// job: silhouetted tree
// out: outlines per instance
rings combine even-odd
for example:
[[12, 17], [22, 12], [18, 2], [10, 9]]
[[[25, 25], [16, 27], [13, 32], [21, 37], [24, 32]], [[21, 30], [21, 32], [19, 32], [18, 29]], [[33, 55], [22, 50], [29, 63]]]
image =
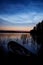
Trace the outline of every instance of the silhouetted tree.
[[43, 19], [42, 22], [40, 22], [37, 24], [36, 25], [33, 29], [34, 30], [29, 31], [32, 33], [36, 33], [40, 34], [43, 33]]

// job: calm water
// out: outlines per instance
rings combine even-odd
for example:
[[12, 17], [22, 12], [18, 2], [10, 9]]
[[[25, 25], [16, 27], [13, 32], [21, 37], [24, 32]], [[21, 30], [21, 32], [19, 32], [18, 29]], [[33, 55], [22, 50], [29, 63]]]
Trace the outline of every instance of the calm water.
[[0, 33], [0, 46], [2, 46], [4, 51], [8, 52], [8, 45], [7, 47], [8, 43], [12, 40], [13, 41], [19, 42], [17, 43], [23, 46], [30, 51], [35, 54], [37, 54], [41, 46], [40, 44], [39, 44], [35, 41], [34, 40], [30, 34], [31, 33]]

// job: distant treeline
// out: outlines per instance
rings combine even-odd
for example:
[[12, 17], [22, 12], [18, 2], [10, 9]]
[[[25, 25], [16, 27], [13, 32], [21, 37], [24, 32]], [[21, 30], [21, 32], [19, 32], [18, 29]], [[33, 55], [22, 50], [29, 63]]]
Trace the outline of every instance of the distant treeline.
[[6, 30], [0, 30], [0, 33], [29, 33], [29, 31], [18, 31]]
[[30, 33], [35, 34], [43, 34], [43, 20], [37, 24], [36, 25], [33, 29], [33, 30], [30, 31]]

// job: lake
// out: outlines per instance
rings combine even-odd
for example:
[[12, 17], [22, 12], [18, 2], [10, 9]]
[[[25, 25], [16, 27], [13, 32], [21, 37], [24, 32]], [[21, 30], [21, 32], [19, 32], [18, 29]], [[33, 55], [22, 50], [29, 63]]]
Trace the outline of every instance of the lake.
[[34, 54], [38, 54], [39, 48], [40, 50], [41, 45], [37, 43], [37, 41], [33, 39], [33, 37], [29, 34], [31, 33], [0, 33], [0, 47], [2, 47], [4, 51], [8, 53], [9, 49], [8, 51], [8, 43], [11, 41], [15, 41], [19, 43], [17, 44], [19, 44]]

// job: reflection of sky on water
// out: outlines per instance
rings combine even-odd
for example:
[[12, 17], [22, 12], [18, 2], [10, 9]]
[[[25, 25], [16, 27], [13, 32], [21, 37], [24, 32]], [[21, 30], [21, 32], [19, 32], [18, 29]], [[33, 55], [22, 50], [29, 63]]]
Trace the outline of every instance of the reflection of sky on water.
[[[19, 34], [16, 34], [16, 35], [15, 34], [12, 36], [9, 33], [10, 36], [7, 35], [7, 36], [0, 36], [0, 46], [2, 46], [4, 48], [5, 51], [8, 51], [8, 48], [7, 45], [9, 41], [13, 40], [14, 41], [18, 42], [20, 45], [24, 46], [25, 48], [31, 51], [31, 52], [36, 54], [38, 51], [40, 47], [40, 45], [37, 44], [37, 42], [34, 42], [34, 40], [32, 38], [29, 34], [27, 34], [28, 37], [26, 38], [26, 40], [25, 39], [24, 40], [23, 39], [21, 39], [21, 36], [22, 34], [19, 33]], [[16, 35], [19, 35], [16, 37]], [[24, 41], [24, 43], [23, 42]], [[19, 34], [20, 34], [20, 35]]]

